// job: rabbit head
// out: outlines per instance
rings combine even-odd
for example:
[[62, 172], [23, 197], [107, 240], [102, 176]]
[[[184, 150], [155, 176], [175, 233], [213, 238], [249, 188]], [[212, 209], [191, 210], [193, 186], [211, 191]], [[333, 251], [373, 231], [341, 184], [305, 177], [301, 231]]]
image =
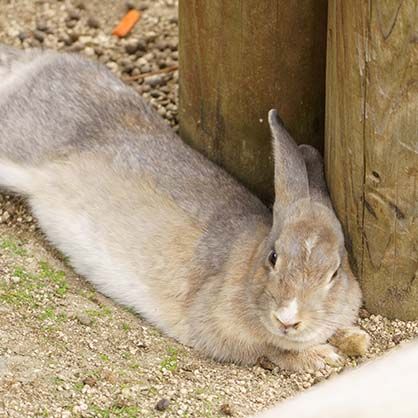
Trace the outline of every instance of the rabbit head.
[[350, 269], [344, 245], [344, 238], [341, 226], [333, 210], [324, 177], [322, 159], [318, 151], [307, 145], [297, 146], [278, 117], [275, 110], [269, 112], [269, 123], [272, 132], [275, 164], [275, 202], [273, 210], [273, 226], [269, 236], [260, 247], [258, 251], [253, 284], [256, 288], [252, 293], [259, 318], [275, 343], [285, 349], [301, 349], [327, 340], [338, 328], [352, 323], [359, 309], [361, 298], [359, 287]]

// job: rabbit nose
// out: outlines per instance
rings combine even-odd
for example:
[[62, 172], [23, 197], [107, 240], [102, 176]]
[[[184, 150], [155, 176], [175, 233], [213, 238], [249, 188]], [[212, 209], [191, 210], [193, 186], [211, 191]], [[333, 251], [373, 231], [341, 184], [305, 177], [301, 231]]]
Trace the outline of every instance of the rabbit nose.
[[275, 317], [281, 324], [284, 328], [286, 330], [293, 328], [298, 328], [301, 322], [298, 318], [298, 304], [296, 299], [293, 300], [283, 307], [274, 312]]
[[288, 323], [284, 322], [281, 320], [277, 318], [279, 321], [283, 326], [285, 330], [291, 329], [292, 328], [297, 329], [301, 323], [301, 321], [294, 322], [292, 323]]

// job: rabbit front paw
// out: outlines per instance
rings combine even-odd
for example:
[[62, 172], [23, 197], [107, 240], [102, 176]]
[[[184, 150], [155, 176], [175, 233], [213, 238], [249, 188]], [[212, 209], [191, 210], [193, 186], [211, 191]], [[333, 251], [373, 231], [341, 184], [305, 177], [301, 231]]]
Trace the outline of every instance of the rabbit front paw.
[[270, 360], [280, 368], [293, 371], [313, 371], [321, 369], [327, 365], [334, 366], [342, 365], [343, 357], [338, 353], [336, 348], [329, 344], [321, 344], [300, 352], [291, 352], [291, 351], [275, 353], [275, 355], [270, 356]]
[[338, 330], [330, 339], [329, 342], [336, 347], [343, 353], [348, 356], [357, 357], [365, 355], [370, 345], [370, 336], [363, 330], [358, 327], [353, 327], [355, 326]]

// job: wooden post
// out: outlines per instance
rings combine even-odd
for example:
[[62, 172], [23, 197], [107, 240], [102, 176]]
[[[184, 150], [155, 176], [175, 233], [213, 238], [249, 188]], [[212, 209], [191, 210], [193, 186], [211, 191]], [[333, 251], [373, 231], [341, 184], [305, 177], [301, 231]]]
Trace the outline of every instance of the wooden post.
[[273, 201], [273, 170], [270, 135], [267, 122], [267, 113], [270, 108], [276, 107], [289, 130], [298, 142], [309, 143], [323, 149], [323, 137], [327, 0], [179, 0], [180, 31], [180, 133], [183, 139], [225, 168], [266, 201]]
[[344, 227], [353, 261], [361, 281], [366, 307], [372, 312], [402, 319], [418, 319], [418, 78], [418, 9], [416, 0], [369, 1], [359, 0], [329, 0], [328, 23], [326, 138], [325, 150], [328, 182], [335, 207]]

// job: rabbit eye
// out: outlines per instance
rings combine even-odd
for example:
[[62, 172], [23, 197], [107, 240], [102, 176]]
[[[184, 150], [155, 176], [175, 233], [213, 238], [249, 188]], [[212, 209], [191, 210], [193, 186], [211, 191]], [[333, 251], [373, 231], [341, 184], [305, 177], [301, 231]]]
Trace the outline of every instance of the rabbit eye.
[[275, 250], [271, 250], [270, 254], [269, 252], [268, 260], [272, 267], [274, 267], [276, 264], [277, 258], [277, 254]]

